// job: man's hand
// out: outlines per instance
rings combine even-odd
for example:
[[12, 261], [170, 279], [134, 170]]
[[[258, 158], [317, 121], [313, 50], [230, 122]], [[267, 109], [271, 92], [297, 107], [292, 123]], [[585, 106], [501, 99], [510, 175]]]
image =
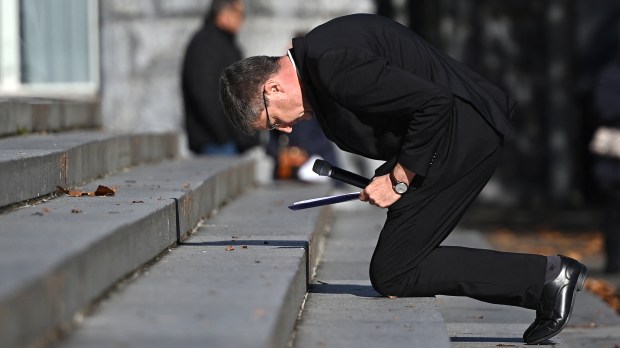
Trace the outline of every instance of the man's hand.
[[389, 174], [381, 176], [374, 177], [372, 181], [360, 194], [360, 200], [367, 201], [371, 204], [383, 208], [387, 208], [401, 197], [393, 190], [393, 186], [389, 176]]
[[[387, 208], [399, 199], [402, 196], [395, 192], [393, 188], [393, 184], [390, 178], [390, 174], [374, 177], [372, 181], [360, 194], [360, 200], [367, 201], [371, 204], [383, 208]], [[406, 183], [409, 185], [416, 174], [397, 163], [392, 173], [397, 181], [401, 181]]]

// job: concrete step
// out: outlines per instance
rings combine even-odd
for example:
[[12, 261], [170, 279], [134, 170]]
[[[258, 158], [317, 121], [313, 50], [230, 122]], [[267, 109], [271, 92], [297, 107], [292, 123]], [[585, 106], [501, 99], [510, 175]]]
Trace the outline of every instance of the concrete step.
[[396, 348], [405, 347], [421, 348], [432, 347], [451, 347], [445, 324], [434, 297], [389, 299], [381, 296], [374, 291], [368, 281], [359, 280], [349, 281], [340, 280], [314, 286], [310, 290], [296, 334], [294, 348], [322, 347], [357, 348], [392, 347]]
[[292, 212], [286, 207], [294, 201], [325, 195], [330, 188], [323, 185], [303, 185], [290, 183], [258, 188], [232, 201], [203, 223], [188, 240], [172, 249], [130, 284], [113, 293], [88, 316], [74, 332], [55, 346], [62, 347], [216, 347], [255, 348], [284, 347], [288, 341], [306, 292], [306, 285], [319, 251], [321, 237], [329, 225], [329, 208], [316, 208]]
[[101, 127], [101, 118], [99, 101], [93, 100], [69, 100], [26, 98], [0, 98], [0, 137], [36, 132], [54, 132], [81, 129], [94, 129]]
[[[155, 165], [146, 165], [102, 178], [83, 188], [88, 191], [94, 190], [97, 185], [118, 186], [115, 196], [97, 197], [72, 197], [65, 195], [0, 214], [0, 340], [2, 347], [21, 347], [31, 344], [44, 342], [55, 335], [60, 327], [72, 321], [75, 316], [119, 281], [172, 246], [208, 214], [254, 184], [254, 161], [247, 158], [203, 158], [162, 162]], [[103, 138], [119, 143], [119, 149], [142, 151], [131, 146], [133, 137]], [[79, 153], [91, 151], [79, 146], [70, 148]], [[93, 150], [92, 155], [101, 159], [107, 155]]]
[[174, 133], [119, 134], [94, 131], [78, 131], [56, 134], [38, 134], [12, 137], [0, 139], [0, 207], [47, 195], [56, 191], [56, 186], [70, 186], [82, 185], [94, 179], [130, 166], [172, 158], [178, 155], [178, 135]]
[[347, 348], [406, 347], [420, 348], [433, 347], [451, 347], [447, 329], [436, 301], [435, 297], [415, 298], [398, 298], [392, 299], [381, 296], [373, 290], [368, 279], [368, 268], [377, 239], [385, 218], [386, 210], [375, 208], [360, 202], [351, 202], [345, 211], [336, 210], [334, 226], [326, 239], [324, 252], [320, 259], [315, 280], [311, 286], [299, 321], [295, 331], [294, 348], [329, 347]]

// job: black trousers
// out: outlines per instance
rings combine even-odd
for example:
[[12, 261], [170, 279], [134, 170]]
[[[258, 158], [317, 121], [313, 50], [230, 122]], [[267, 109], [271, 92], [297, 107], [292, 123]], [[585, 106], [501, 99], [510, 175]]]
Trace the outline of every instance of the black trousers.
[[456, 226], [460, 219], [494, 173], [501, 156], [503, 139], [467, 103], [458, 101], [431, 169], [419, 188], [405, 194], [388, 209], [387, 218], [379, 238], [370, 266], [370, 278], [374, 288], [383, 295], [400, 297], [446, 295], [466, 296], [492, 303], [511, 305], [535, 309], [543, 287], [546, 263], [544, 256], [440, 245]]

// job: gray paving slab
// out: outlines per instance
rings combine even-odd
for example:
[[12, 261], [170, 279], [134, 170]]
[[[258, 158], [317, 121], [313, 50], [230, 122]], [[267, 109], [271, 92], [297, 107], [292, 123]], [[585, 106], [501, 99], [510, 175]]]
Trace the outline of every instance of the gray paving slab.
[[[58, 326], [71, 320], [75, 314], [101, 295], [120, 279], [155, 257], [177, 241], [179, 237], [224, 202], [252, 185], [253, 165], [246, 160], [205, 158], [166, 162], [156, 165], [138, 167], [133, 170], [103, 178], [85, 187], [86, 191], [93, 190], [99, 184], [110, 186], [118, 185], [116, 195], [107, 197], [71, 197], [64, 195], [51, 200], [13, 210], [0, 216], [0, 299], [0, 337], [3, 347], [21, 347], [55, 330]], [[197, 204], [203, 209], [201, 214], [193, 210]]]
[[353, 347], [357, 348], [392, 347], [450, 347], [445, 325], [434, 298], [410, 298], [388, 299], [377, 295], [367, 281], [358, 280], [349, 282], [339, 281], [332, 281], [327, 285], [318, 285], [312, 289], [305, 304], [301, 321], [296, 334], [296, 341], [294, 347]]
[[378, 235], [385, 218], [386, 211], [358, 202], [348, 203], [347, 210], [336, 210], [334, 226], [326, 239], [324, 251], [321, 257], [316, 276], [311, 287], [295, 332], [293, 348], [328, 347], [353, 347], [357, 348], [392, 347], [450, 347], [450, 343], [444, 322], [434, 297], [428, 298], [403, 298], [391, 299], [382, 297], [374, 291], [368, 279], [368, 267]]
[[43, 196], [54, 192], [57, 186], [71, 186], [82, 185], [96, 178], [134, 165], [173, 158], [178, 155], [178, 135], [173, 133], [118, 134], [94, 131], [80, 131], [58, 134], [39, 134], [5, 138], [0, 139], [0, 207]]
[[284, 347], [290, 335], [305, 294], [309, 259], [308, 247], [317, 243], [328, 221], [329, 209], [312, 209], [294, 212], [285, 208], [292, 202], [325, 194], [329, 188], [319, 185], [278, 185], [274, 187], [263, 187], [246, 193], [223, 207], [211, 218], [205, 221], [188, 240], [165, 255], [143, 275], [124, 288], [110, 295], [109, 299], [100, 304], [93, 314], [85, 319], [78, 329], [56, 346], [60, 347], [233, 347], [237, 348]]
[[[522, 333], [531, 323], [536, 315], [534, 311], [516, 307], [494, 305], [468, 298], [443, 296], [437, 296], [440, 309], [445, 320], [454, 347], [464, 348], [477, 347], [488, 348], [502, 346], [525, 346], [522, 337]], [[611, 347], [620, 346], [620, 317], [604, 303], [586, 290], [578, 293], [573, 312], [568, 326], [558, 335], [541, 346], [570, 347]], [[472, 230], [456, 229], [443, 244], [448, 245], [458, 245], [481, 248], [491, 248], [479, 231]]]

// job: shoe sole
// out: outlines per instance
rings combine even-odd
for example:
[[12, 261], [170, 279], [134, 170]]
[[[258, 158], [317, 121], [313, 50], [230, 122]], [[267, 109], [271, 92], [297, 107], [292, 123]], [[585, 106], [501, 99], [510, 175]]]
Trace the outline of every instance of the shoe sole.
[[567, 319], [564, 323], [558, 330], [551, 334], [538, 340], [527, 343], [529, 345], [533, 345], [538, 344], [547, 340], [555, 336], [561, 332], [569, 322], [571, 314], [573, 309], [576, 296], [576, 292], [581, 291], [585, 285], [585, 281], [587, 277], [587, 268], [583, 265], [582, 265], [576, 284], [573, 294], [571, 304], [567, 318]]

